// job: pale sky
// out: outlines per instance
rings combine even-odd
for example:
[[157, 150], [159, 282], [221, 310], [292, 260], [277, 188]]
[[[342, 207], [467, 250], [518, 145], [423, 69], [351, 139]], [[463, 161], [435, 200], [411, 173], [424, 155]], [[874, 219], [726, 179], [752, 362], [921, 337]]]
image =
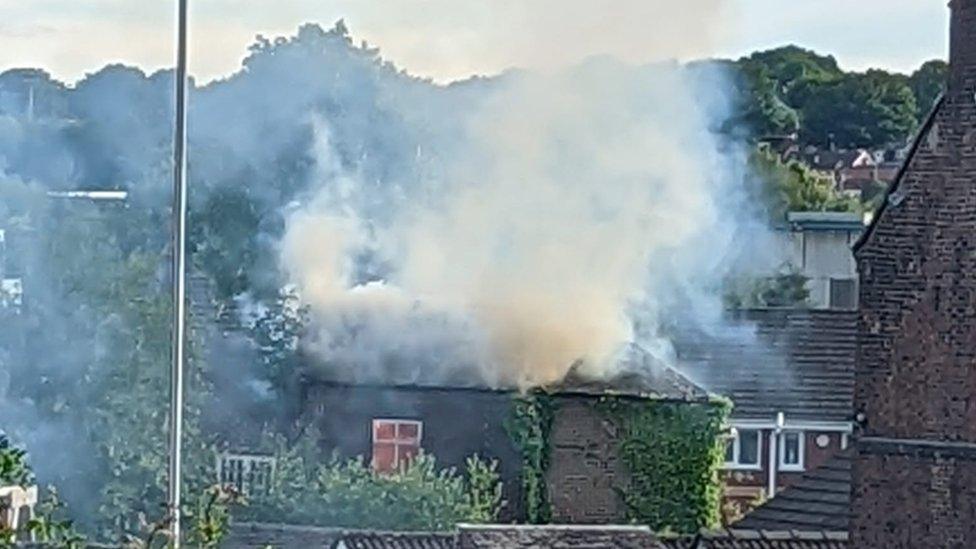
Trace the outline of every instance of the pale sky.
[[[380, 47], [384, 56], [412, 73], [446, 81], [475, 74], [491, 74], [512, 66], [543, 67], [566, 65], [591, 55], [610, 54], [634, 62], [719, 56], [733, 57], [758, 49], [793, 43], [835, 55], [846, 69], [876, 67], [909, 72], [927, 59], [945, 57], [949, 17], [945, 0], [191, 0], [191, 72], [204, 81], [234, 73], [256, 33], [268, 36], [291, 35], [302, 22], [317, 22], [327, 27], [344, 17], [355, 38]], [[172, 65], [174, 0], [0, 0], [0, 70], [16, 67], [40, 67], [71, 83], [110, 62], [135, 64], [149, 71]]]

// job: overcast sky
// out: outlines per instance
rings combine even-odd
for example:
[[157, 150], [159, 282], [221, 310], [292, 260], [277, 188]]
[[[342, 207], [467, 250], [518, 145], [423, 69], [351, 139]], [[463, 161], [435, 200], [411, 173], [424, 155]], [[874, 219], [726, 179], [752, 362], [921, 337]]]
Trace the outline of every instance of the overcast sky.
[[[301, 22], [317, 22], [327, 26], [344, 17], [354, 36], [380, 47], [385, 57], [413, 73], [444, 81], [476, 74], [490, 74], [511, 66], [537, 67], [560, 66], [591, 55], [610, 54], [632, 62], [738, 55], [757, 49], [793, 43], [835, 55], [844, 67], [856, 70], [875, 66], [908, 72], [927, 59], [945, 57], [948, 16], [945, 0], [192, 0], [191, 71], [205, 81], [235, 72], [255, 34], [270, 36], [292, 34]], [[43, 68], [70, 82], [111, 62], [122, 62], [153, 70], [172, 64], [173, 0], [0, 0], [0, 69], [29, 66]]]

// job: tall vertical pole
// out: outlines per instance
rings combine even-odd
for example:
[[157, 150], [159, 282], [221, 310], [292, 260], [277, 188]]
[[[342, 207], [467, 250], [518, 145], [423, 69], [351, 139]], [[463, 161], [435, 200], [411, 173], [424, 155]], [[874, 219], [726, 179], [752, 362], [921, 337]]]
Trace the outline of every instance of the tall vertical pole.
[[187, 25], [188, 0], [178, 0], [177, 27], [177, 50], [175, 87], [174, 180], [172, 240], [173, 262], [173, 295], [171, 393], [169, 432], [169, 446], [168, 505], [173, 547], [179, 548], [181, 540], [181, 515], [180, 510], [182, 479], [181, 461], [182, 455], [183, 385], [185, 342], [185, 276], [186, 272], [185, 243], [187, 208], [186, 170], [187, 128]]

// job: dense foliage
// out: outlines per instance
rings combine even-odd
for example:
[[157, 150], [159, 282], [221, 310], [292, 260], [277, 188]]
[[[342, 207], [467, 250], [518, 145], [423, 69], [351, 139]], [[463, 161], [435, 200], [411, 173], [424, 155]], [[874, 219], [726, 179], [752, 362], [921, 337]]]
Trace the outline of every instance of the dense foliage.
[[247, 507], [239, 510], [236, 517], [243, 519], [334, 527], [387, 530], [450, 531], [459, 523], [491, 523], [497, 518], [502, 502], [502, 486], [497, 471], [497, 463], [470, 456], [462, 473], [452, 468], [439, 468], [433, 455], [419, 454], [398, 472], [378, 475], [363, 459], [341, 459], [335, 456], [322, 462], [316, 458], [317, 452], [307, 444], [289, 448], [279, 439], [276, 452], [276, 473], [268, 493], [249, 495]]
[[930, 61], [909, 76], [874, 69], [861, 73], [843, 71], [833, 57], [825, 56], [793, 45], [756, 53], [730, 64], [740, 82], [739, 96], [736, 102], [739, 120], [757, 137], [798, 133], [802, 144], [847, 148], [854, 147], [882, 147], [904, 143], [911, 135], [943, 89], [947, 75], [947, 65], [940, 61]]
[[620, 452], [629, 469], [630, 482], [620, 493], [631, 521], [648, 525], [657, 531], [692, 533], [702, 528], [716, 527], [720, 520], [722, 490], [718, 475], [724, 460], [724, 445], [721, 437], [730, 407], [729, 402], [717, 401], [707, 404], [672, 403], [605, 397], [600, 406], [608, 418], [618, 427], [621, 439]]
[[795, 160], [783, 162], [777, 154], [765, 147], [758, 147], [750, 157], [750, 170], [756, 175], [757, 187], [753, 189], [756, 195], [756, 202], [764, 205], [770, 222], [775, 224], [784, 222], [788, 211], [840, 211], [857, 212], [860, 206], [857, 200], [841, 195], [837, 190], [833, 180], [829, 174], [818, 172]]

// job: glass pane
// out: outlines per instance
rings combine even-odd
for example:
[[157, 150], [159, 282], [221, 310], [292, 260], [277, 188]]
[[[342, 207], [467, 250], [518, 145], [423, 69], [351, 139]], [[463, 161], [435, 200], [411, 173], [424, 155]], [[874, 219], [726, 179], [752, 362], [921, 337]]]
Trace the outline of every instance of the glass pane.
[[378, 472], [393, 472], [395, 469], [396, 453], [396, 445], [392, 443], [374, 443], [373, 448], [372, 464], [374, 470]]
[[386, 422], [376, 421], [374, 424], [374, 440], [395, 440], [395, 424], [391, 422]]
[[731, 437], [726, 440], [725, 455], [725, 462], [730, 463], [734, 462], [734, 445], [735, 441], [733, 437]]
[[799, 433], [784, 433], [783, 452], [783, 463], [789, 465], [794, 465], [799, 464], [800, 460], [799, 447]]
[[759, 461], [759, 432], [754, 430], [749, 430], [745, 431], [740, 431], [739, 436], [740, 446], [739, 463], [743, 465], [756, 465]]
[[419, 427], [416, 423], [403, 423], [398, 425], [398, 429], [399, 433], [398, 440], [405, 440], [412, 441], [418, 439]]

